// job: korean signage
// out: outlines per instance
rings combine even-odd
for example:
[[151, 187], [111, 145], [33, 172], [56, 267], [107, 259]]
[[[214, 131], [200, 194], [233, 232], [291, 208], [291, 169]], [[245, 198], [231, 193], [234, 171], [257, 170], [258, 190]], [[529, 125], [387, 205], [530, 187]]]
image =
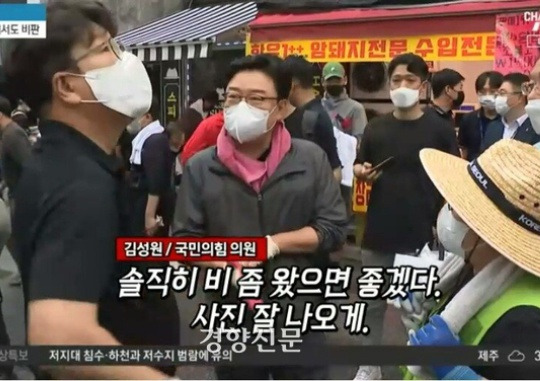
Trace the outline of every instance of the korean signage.
[[469, 61], [492, 60], [494, 56], [496, 38], [495, 33], [476, 33], [470, 34], [443, 35], [395, 38], [332, 39], [328, 40], [309, 40], [251, 43], [246, 44], [246, 54], [252, 54], [269, 53], [284, 57], [295, 54], [305, 56], [310, 62], [327, 62], [331, 61], [348, 62], [374, 62], [389, 61], [395, 56], [403, 53], [410, 52], [423, 56], [426, 61]]
[[0, 1], [0, 39], [41, 39], [46, 38], [46, 4], [14, 4], [16, 3], [2, 4]]
[[353, 211], [357, 213], [363, 213], [367, 212], [367, 210], [371, 189], [372, 188], [370, 184], [363, 182], [354, 179], [353, 190]]
[[166, 113], [165, 117], [166, 119], [166, 124], [172, 121], [177, 120], [179, 116], [178, 111], [179, 104], [180, 86], [177, 84], [166, 84], [164, 88], [165, 92], [165, 109]]
[[527, 12], [498, 15], [496, 23], [496, 44], [494, 64], [494, 69], [505, 74], [513, 72], [520, 72], [528, 74], [540, 56], [540, 11], [536, 12]]

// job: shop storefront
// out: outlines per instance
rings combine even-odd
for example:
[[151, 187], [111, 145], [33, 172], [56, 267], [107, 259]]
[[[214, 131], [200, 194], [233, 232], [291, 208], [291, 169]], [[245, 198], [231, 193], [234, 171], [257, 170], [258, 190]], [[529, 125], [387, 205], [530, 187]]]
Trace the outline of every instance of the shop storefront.
[[408, 7], [348, 9], [314, 13], [292, 14], [261, 14], [250, 25], [250, 39], [246, 49], [247, 54], [272, 53], [284, 57], [291, 54], [303, 54], [310, 61], [320, 63], [331, 61], [350, 63], [349, 90], [351, 96], [365, 103], [366, 107], [378, 112], [384, 112], [391, 107], [384, 71], [385, 64], [396, 55], [406, 52], [415, 52], [431, 63], [435, 71], [444, 68], [453, 68], [466, 76], [465, 89], [466, 97], [464, 108], [468, 109], [477, 101], [473, 81], [480, 72], [493, 69], [497, 38], [496, 33], [497, 14], [540, 10], [540, 4], [537, 0], [489, 1], [464, 2]]
[[199, 70], [203, 67], [211, 68], [214, 63], [229, 60], [231, 46], [235, 47], [237, 56], [241, 56], [245, 50], [245, 26], [256, 17], [257, 8], [254, 2], [229, 4], [188, 9], [173, 14], [119, 35], [117, 39], [130, 51], [136, 55], [143, 61], [151, 79], [155, 94], [160, 100], [162, 111], [161, 118], [164, 124], [178, 118], [182, 108], [187, 106], [190, 100], [196, 99], [207, 91], [219, 88], [219, 81], [214, 74], [221, 70]]
[[[390, 111], [393, 107], [389, 96], [388, 79], [386, 65], [395, 56], [408, 51], [425, 57], [434, 72], [447, 67], [456, 70], [466, 78], [464, 89], [466, 96], [461, 112], [471, 111], [476, 105], [477, 98], [474, 83], [479, 73], [496, 68], [503, 70], [494, 62], [496, 54], [499, 62], [502, 47], [496, 33], [502, 31], [507, 38], [504, 43], [510, 50], [513, 45], [506, 40], [518, 41], [517, 45], [526, 45], [531, 38], [526, 36], [526, 29], [533, 26], [522, 22], [524, 11], [540, 11], [540, 2], [536, 0], [502, 0], [498, 1], [474, 1], [404, 7], [344, 9], [321, 12], [286, 14], [261, 14], [249, 25], [250, 31], [246, 54], [270, 53], [285, 57], [292, 54], [303, 55], [320, 68], [325, 62], [338, 61], [345, 64], [349, 75], [349, 95], [364, 104], [368, 115], [373, 116]], [[369, 198], [370, 187], [365, 184], [356, 184], [353, 199], [354, 211], [361, 213], [366, 211]], [[504, 61], [506, 73], [515, 68], [528, 67], [515, 63], [534, 61], [534, 56], [529, 55], [520, 61], [512, 57]], [[507, 18], [501, 15], [514, 15]]]

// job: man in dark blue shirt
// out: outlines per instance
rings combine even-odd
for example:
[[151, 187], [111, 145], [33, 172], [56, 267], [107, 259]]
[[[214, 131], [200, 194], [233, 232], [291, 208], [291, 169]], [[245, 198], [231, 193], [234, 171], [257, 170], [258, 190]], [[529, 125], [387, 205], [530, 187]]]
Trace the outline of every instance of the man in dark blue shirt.
[[458, 140], [462, 153], [462, 157], [470, 162], [478, 157], [484, 136], [489, 123], [500, 118], [495, 109], [495, 99], [497, 92], [503, 81], [503, 75], [496, 71], [487, 71], [478, 76], [475, 83], [475, 87], [481, 108], [464, 115], [460, 123], [458, 135]]
[[[285, 64], [293, 79], [289, 100], [293, 106], [295, 106], [301, 117], [299, 122], [291, 126], [289, 122], [286, 126], [293, 138], [307, 138], [311, 140], [321, 147], [326, 153], [332, 169], [336, 178], [341, 182], [341, 163], [339, 157], [331, 119], [323, 107], [320, 99], [316, 98], [313, 88], [313, 69], [311, 64], [302, 57], [298, 56], [290, 56], [285, 59]], [[312, 138], [305, 136], [305, 130], [311, 123], [309, 119], [313, 119], [313, 134]]]

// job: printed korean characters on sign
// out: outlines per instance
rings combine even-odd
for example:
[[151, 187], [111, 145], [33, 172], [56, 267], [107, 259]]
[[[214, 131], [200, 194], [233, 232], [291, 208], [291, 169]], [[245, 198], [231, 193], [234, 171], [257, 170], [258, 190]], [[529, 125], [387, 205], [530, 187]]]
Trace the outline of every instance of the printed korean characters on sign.
[[41, 39], [46, 38], [46, 4], [0, 4], [0, 39]]
[[266, 53], [278, 55], [283, 58], [292, 54], [301, 54], [308, 60], [312, 62], [328, 62], [332, 61], [347, 62], [374, 62], [389, 61], [397, 55], [407, 52], [413, 52], [422, 56], [427, 60], [434, 61], [470, 61], [493, 60], [496, 39], [494, 33], [474, 33], [472, 34], [462, 34], [427, 36], [419, 36], [388, 38], [383, 37], [373, 38], [351, 39], [308, 40], [248, 43], [246, 47], [246, 54], [255, 54]]
[[372, 185], [365, 182], [354, 179], [353, 187], [354, 191], [352, 194], [353, 211], [357, 213], [366, 213], [367, 211]]
[[494, 63], [494, 69], [504, 74], [515, 72], [529, 73], [534, 66], [536, 62], [540, 57], [540, 11], [526, 11], [528, 12], [506, 14], [498, 15], [496, 22], [496, 47]]

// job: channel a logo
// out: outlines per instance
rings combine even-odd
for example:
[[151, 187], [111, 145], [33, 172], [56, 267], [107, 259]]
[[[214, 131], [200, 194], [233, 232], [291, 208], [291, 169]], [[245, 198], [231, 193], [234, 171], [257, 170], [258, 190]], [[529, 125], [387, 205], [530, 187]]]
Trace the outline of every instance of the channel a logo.
[[527, 23], [533, 23], [532, 28], [532, 33], [526, 36], [526, 42], [527, 48], [540, 48], [540, 11], [536, 12], [532, 11], [524, 12], [524, 21]]

